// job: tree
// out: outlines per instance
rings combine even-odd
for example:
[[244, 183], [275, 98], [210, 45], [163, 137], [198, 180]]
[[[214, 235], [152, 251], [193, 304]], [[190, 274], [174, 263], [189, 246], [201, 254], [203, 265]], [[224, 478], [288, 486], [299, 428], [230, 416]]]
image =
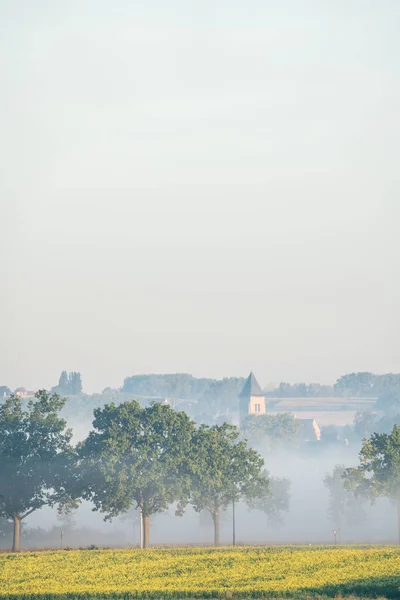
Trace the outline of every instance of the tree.
[[316, 383], [312, 383], [308, 384], [304, 383], [299, 383], [291, 384], [283, 382], [279, 384], [278, 388], [270, 390], [266, 393], [266, 397], [279, 397], [283, 398], [296, 397], [326, 397], [333, 396], [334, 394], [333, 386], [323, 385]]
[[63, 371], [60, 376], [59, 381], [57, 388], [57, 393], [68, 395], [70, 391], [69, 386], [69, 380], [68, 376], [67, 371]]
[[360, 372], [345, 375], [339, 378], [335, 384], [334, 388], [336, 396], [349, 396], [379, 397], [400, 390], [400, 374], [396, 374], [390, 373], [381, 375], [377, 375], [367, 372]]
[[65, 371], [63, 371], [60, 376], [58, 385], [52, 389], [53, 392], [64, 395], [79, 395], [82, 391], [82, 385], [81, 374], [78, 372], [70, 372], [69, 374]]
[[340, 396], [365, 396], [369, 397], [373, 396], [375, 392], [377, 376], [368, 372], [360, 372], [358, 373], [353, 373], [345, 375], [339, 378], [334, 385], [335, 395]]
[[251, 446], [264, 453], [268, 453], [285, 447], [296, 446], [299, 441], [299, 435], [300, 425], [299, 421], [295, 419], [294, 415], [289, 413], [282, 413], [274, 415], [265, 414], [259, 415], [249, 415], [245, 420], [243, 424], [242, 431], [243, 436], [248, 440]]
[[79, 372], [71, 372], [69, 375], [69, 393], [72, 395], [77, 395], [81, 393], [83, 388], [82, 384], [81, 375]]
[[206, 510], [211, 514], [214, 525], [214, 543], [217, 547], [220, 541], [219, 528], [220, 512], [228, 507], [232, 502], [236, 502], [243, 498], [251, 505], [255, 499], [268, 493], [268, 481], [260, 475], [264, 462], [261, 456], [255, 450], [247, 447], [246, 441], [239, 441], [239, 430], [231, 425], [225, 424], [221, 426], [215, 425], [211, 427], [203, 424], [196, 432], [193, 439], [193, 451], [190, 462], [191, 470], [191, 492], [190, 501], [196, 511]]
[[262, 473], [262, 477], [266, 480], [269, 493], [257, 498], [253, 504], [253, 508], [257, 509], [263, 512], [267, 515], [268, 521], [272, 526], [277, 526], [282, 522], [284, 513], [289, 511], [290, 493], [291, 481], [286, 478], [280, 478], [270, 477], [268, 471], [264, 470]]
[[376, 430], [378, 422], [377, 416], [373, 412], [369, 411], [364, 412], [358, 411], [355, 415], [353, 423], [355, 432], [359, 439], [370, 436]]
[[381, 496], [391, 499], [396, 503], [397, 507], [399, 544], [400, 542], [400, 426], [395, 425], [391, 433], [374, 433], [369, 439], [365, 439], [359, 454], [360, 462], [359, 467], [347, 469], [343, 475], [348, 489], [352, 489], [357, 497], [369, 498], [372, 503], [376, 497]]
[[189, 478], [187, 470], [187, 460], [191, 453], [191, 443], [195, 425], [185, 413], [175, 411], [167, 405], [154, 402], [143, 410], [135, 400], [117, 406], [110, 404], [94, 411], [93, 429], [81, 447], [83, 487], [83, 496], [93, 501], [96, 510], [106, 513], [105, 520], [109, 520], [128, 511], [132, 507], [141, 509], [144, 526], [144, 548], [150, 547], [150, 515], [165, 511], [174, 501], [179, 503], [175, 514], [182, 514], [189, 492]]
[[377, 409], [382, 411], [387, 416], [391, 416], [398, 415], [400, 411], [400, 388], [393, 388], [384, 391], [378, 398], [376, 405]]
[[336, 465], [333, 470], [332, 474], [327, 474], [324, 479], [324, 484], [327, 488], [329, 492], [329, 497], [328, 516], [336, 529], [341, 530], [345, 521], [349, 523], [354, 522], [361, 522], [366, 518], [360, 501], [352, 494], [350, 490], [346, 488], [343, 476], [346, 470], [345, 466], [341, 465]]
[[74, 470], [76, 456], [71, 444], [72, 431], [66, 428], [66, 422], [58, 416], [65, 402], [56, 394], [51, 394], [43, 389], [35, 393], [35, 398], [29, 401], [24, 409], [20, 398], [12, 395], [0, 407], [0, 516], [14, 521], [13, 551], [20, 549], [20, 531], [21, 521], [36, 510], [45, 506], [64, 505], [71, 501], [70, 491], [72, 490], [76, 474]]

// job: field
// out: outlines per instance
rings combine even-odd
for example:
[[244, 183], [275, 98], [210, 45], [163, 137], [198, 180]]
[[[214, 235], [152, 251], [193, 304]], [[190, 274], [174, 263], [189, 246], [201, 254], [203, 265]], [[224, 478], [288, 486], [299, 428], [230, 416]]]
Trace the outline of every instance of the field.
[[396, 598], [400, 598], [400, 549], [396, 547], [337, 547], [230, 548], [212, 549], [193, 548], [138, 550], [88, 550], [33, 552], [0, 555], [0, 599], [40, 599], [44, 600], [122, 598], [254, 598], [258, 597], [281, 598], [297, 598], [344, 595]]

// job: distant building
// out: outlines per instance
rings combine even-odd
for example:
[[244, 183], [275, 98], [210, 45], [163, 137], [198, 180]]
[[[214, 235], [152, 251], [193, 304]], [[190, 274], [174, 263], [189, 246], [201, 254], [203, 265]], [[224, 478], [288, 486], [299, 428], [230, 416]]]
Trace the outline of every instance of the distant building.
[[239, 396], [240, 402], [240, 423], [243, 423], [244, 419], [249, 415], [258, 415], [266, 413], [266, 406], [264, 394], [253, 373], [251, 372], [245, 383], [242, 391]]
[[20, 397], [27, 397], [28, 390], [26, 388], [22, 387], [17, 387], [14, 392], [15, 396]]
[[35, 394], [35, 392], [31, 390], [27, 390], [26, 388], [22, 387], [17, 387], [14, 392], [15, 396], [24, 398], [33, 397]]

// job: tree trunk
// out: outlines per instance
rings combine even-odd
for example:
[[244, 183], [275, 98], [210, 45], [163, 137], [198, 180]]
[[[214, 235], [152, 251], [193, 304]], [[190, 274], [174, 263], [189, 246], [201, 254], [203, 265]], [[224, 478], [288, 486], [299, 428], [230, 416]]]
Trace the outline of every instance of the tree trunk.
[[143, 514], [143, 546], [145, 549], [150, 547], [150, 517], [148, 516], [144, 516]]
[[398, 525], [398, 542], [400, 545], [400, 498], [397, 503], [397, 507]]
[[143, 549], [143, 516], [141, 507], [139, 507], [139, 545], [140, 549]]
[[232, 508], [233, 509], [232, 514], [232, 541], [234, 547], [236, 544], [236, 531], [235, 512], [235, 499], [233, 499]]
[[13, 544], [12, 551], [17, 553], [20, 549], [20, 531], [21, 519], [19, 515], [14, 515], [14, 521], [13, 540]]
[[215, 546], [219, 546], [220, 542], [219, 521], [219, 507], [217, 507], [215, 511], [213, 516], [214, 526], [214, 544]]

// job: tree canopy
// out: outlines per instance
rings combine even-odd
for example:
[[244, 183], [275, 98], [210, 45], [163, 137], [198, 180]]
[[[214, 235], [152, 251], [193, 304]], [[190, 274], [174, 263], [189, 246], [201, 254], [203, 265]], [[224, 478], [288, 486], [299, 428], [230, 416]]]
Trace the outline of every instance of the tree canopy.
[[241, 430], [242, 436], [248, 440], [250, 445], [258, 450], [264, 455], [269, 453], [298, 445], [299, 439], [300, 424], [293, 414], [289, 413], [279, 413], [275, 415], [266, 414], [256, 415], [249, 415], [245, 420]]
[[383, 496], [389, 498], [397, 504], [399, 543], [400, 541], [400, 426], [395, 425], [390, 434], [384, 433], [375, 433], [368, 439], [364, 439], [359, 455], [360, 465], [355, 468], [346, 469], [344, 476], [347, 482], [347, 487], [353, 490], [357, 497], [365, 497], [373, 501], [379, 496]]
[[60, 376], [58, 385], [53, 388], [52, 391], [59, 394], [68, 396], [69, 395], [77, 395], [81, 394], [83, 388], [82, 383], [81, 374], [78, 372], [70, 372], [69, 374], [65, 371], [63, 371]]
[[261, 456], [253, 449], [248, 447], [246, 442], [239, 439], [240, 434], [237, 428], [227, 423], [221, 426], [215, 425], [210, 427], [206, 425], [200, 426], [193, 437], [191, 465], [190, 501], [196, 511], [206, 510], [211, 514], [214, 524], [214, 544], [219, 546], [219, 526], [220, 512], [225, 509], [231, 504], [243, 498], [250, 504], [256, 499], [268, 494], [268, 480], [262, 477], [261, 473], [264, 462]]
[[366, 397], [377, 398], [388, 392], [392, 392], [400, 389], [400, 374], [396, 374], [390, 373], [381, 375], [377, 375], [369, 372], [360, 372], [343, 375], [339, 378], [334, 385], [335, 395], [340, 396]]
[[13, 550], [19, 550], [20, 522], [34, 511], [46, 505], [52, 506], [65, 504], [71, 501], [70, 491], [73, 487], [74, 478], [75, 454], [70, 442], [73, 433], [66, 428], [66, 422], [58, 415], [65, 401], [56, 394], [52, 394], [40, 389], [24, 408], [21, 398], [13, 395], [6, 399], [0, 406], [0, 516], [14, 521], [14, 535]]
[[177, 514], [181, 514], [189, 495], [189, 477], [187, 461], [191, 453], [191, 443], [195, 425], [185, 413], [175, 411], [168, 406], [154, 402], [148, 407], [143, 408], [134, 400], [117, 406], [111, 404], [94, 411], [93, 429], [79, 449], [83, 460], [82, 469], [84, 496], [93, 501], [95, 508], [106, 514], [105, 518], [110, 519], [126, 512], [133, 506], [140, 508], [144, 522], [144, 541], [145, 547], [149, 546], [150, 522], [150, 515], [165, 511], [173, 502], [178, 502]]

